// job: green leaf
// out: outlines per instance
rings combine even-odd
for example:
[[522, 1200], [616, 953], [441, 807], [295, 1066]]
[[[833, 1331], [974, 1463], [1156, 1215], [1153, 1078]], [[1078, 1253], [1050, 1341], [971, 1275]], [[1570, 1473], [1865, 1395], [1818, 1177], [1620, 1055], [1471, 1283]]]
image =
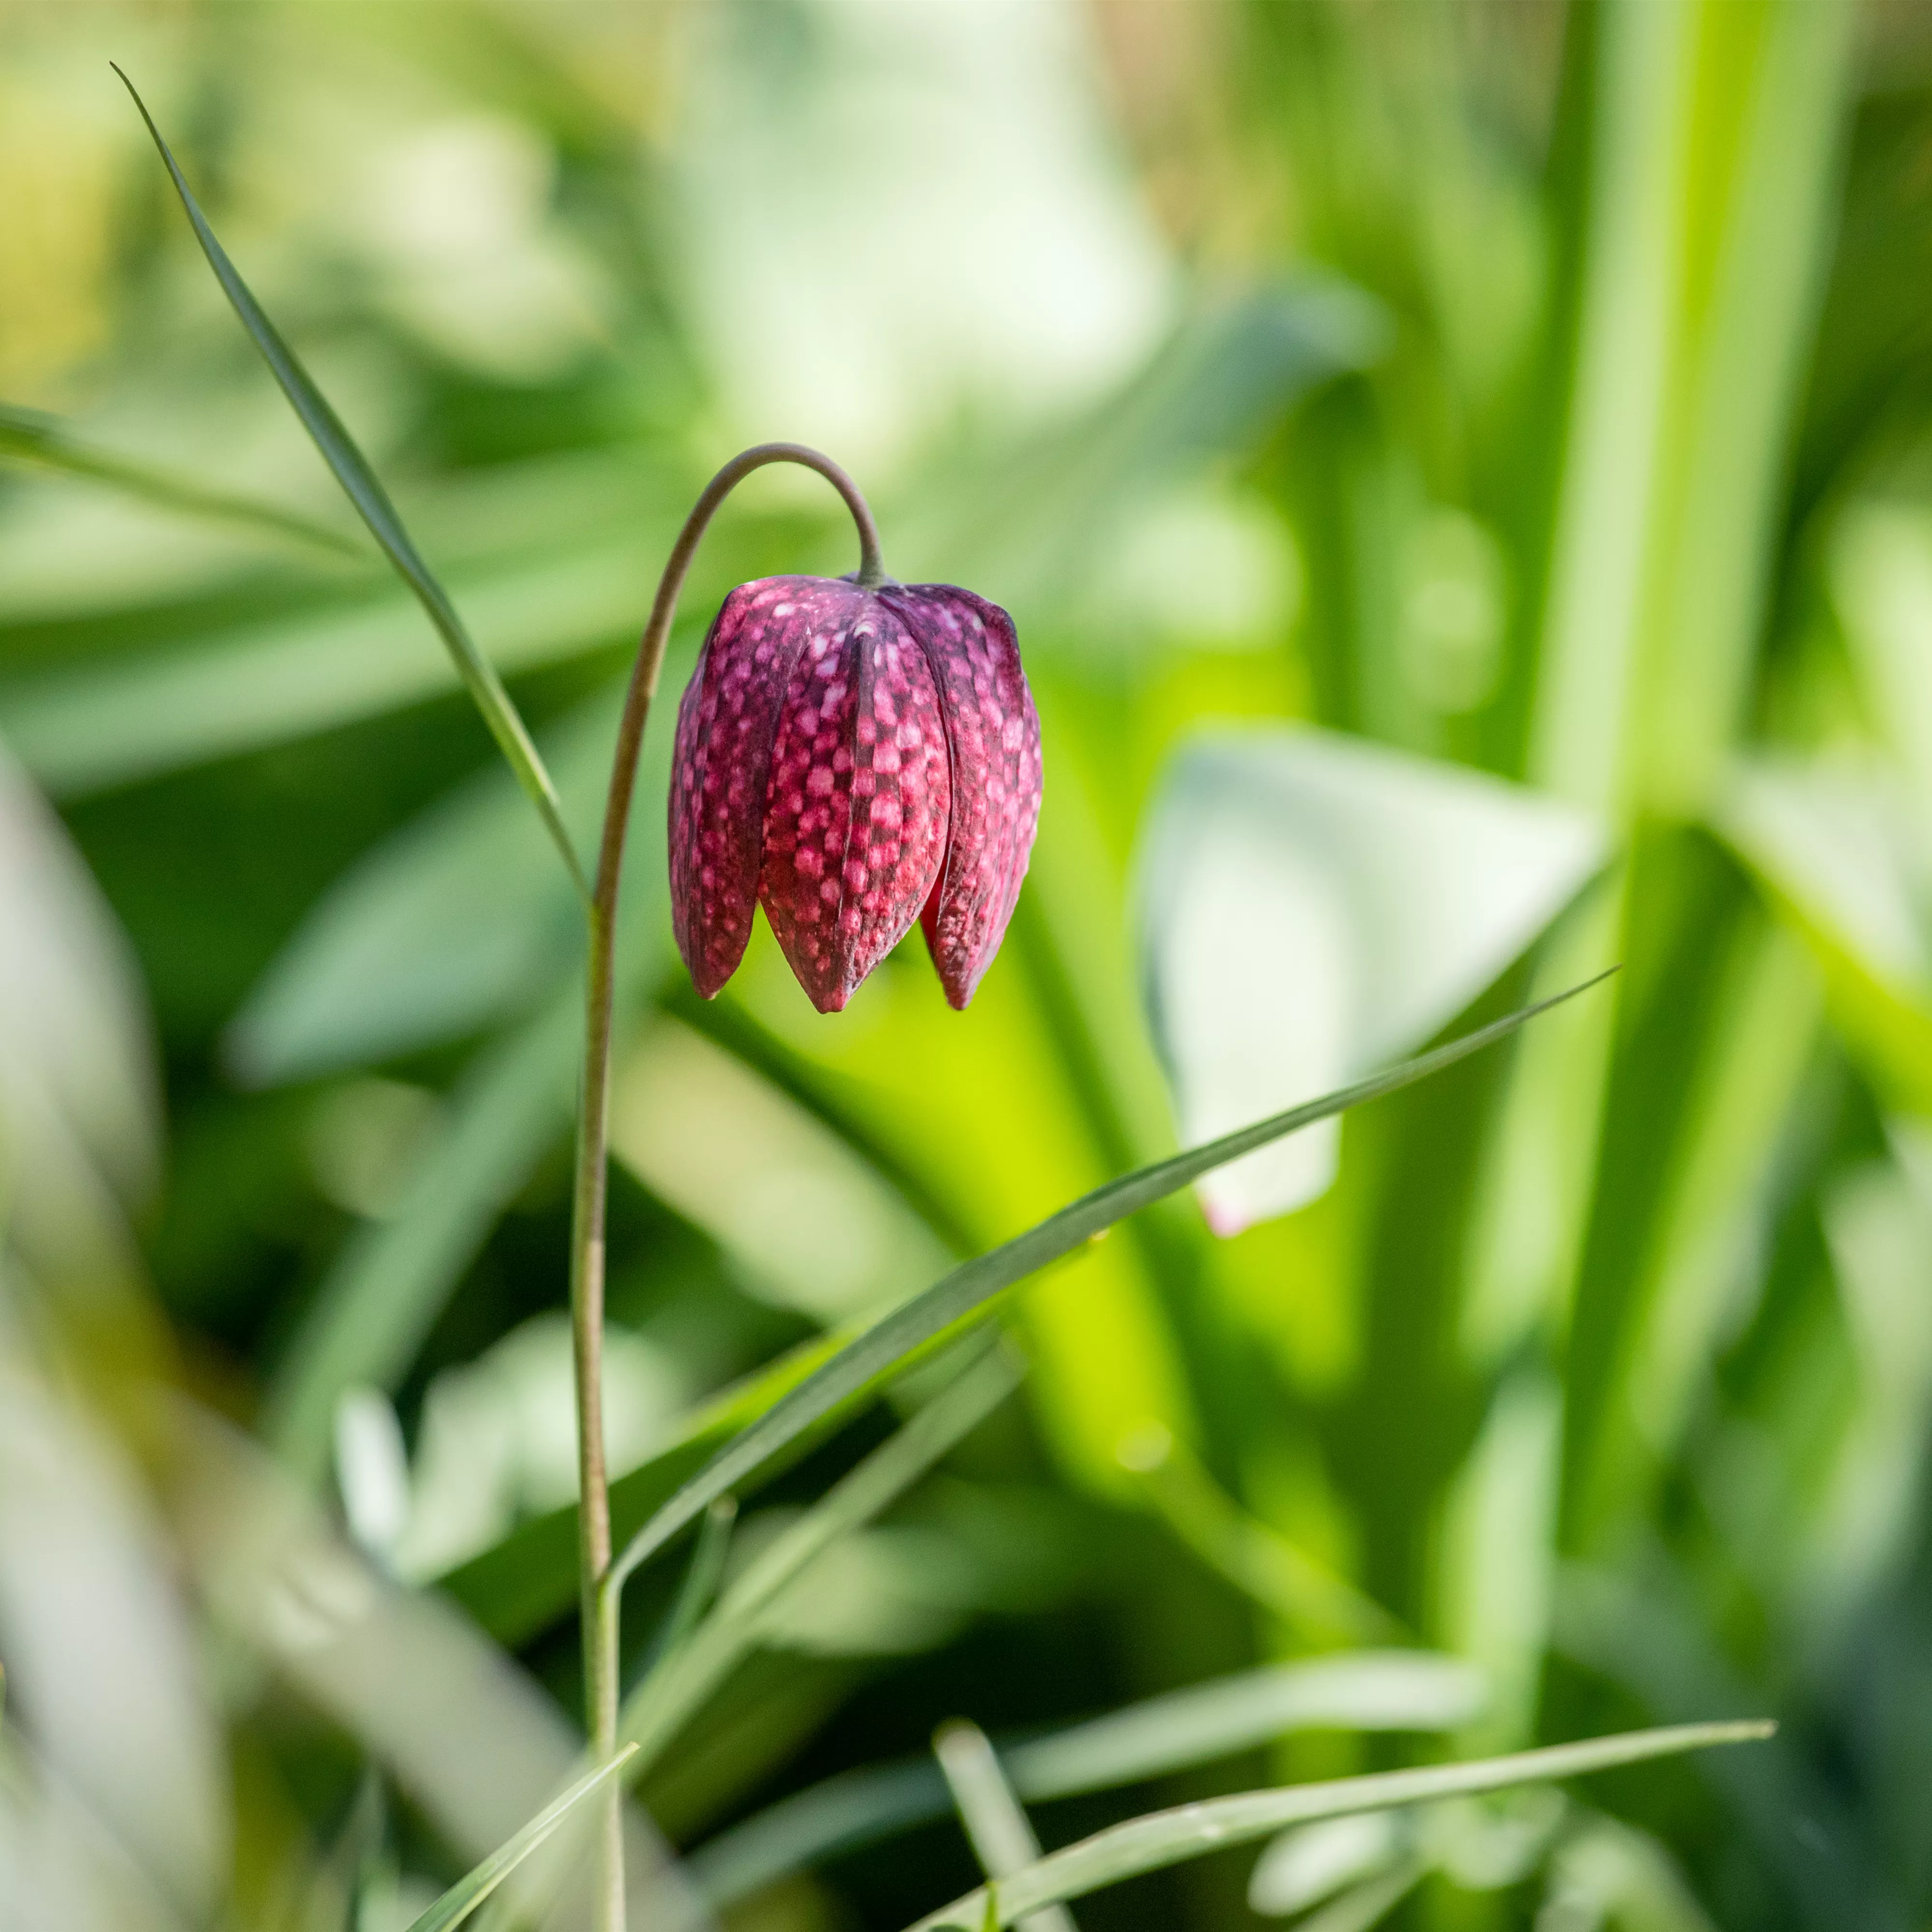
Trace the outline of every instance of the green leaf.
[[[1308, 728], [1252, 725], [1200, 733], [1172, 760], [1142, 836], [1142, 952], [1150, 1020], [1168, 1070], [1182, 1138], [1198, 1142], [1255, 1117], [1260, 1107], [1286, 1094], [1318, 1092], [1418, 1047], [1450, 1023], [1544, 930], [1603, 862], [1604, 840], [1593, 818], [1561, 800], [1444, 763]], [[1338, 1123], [1232, 1164], [1203, 1180], [1199, 1190], [1211, 1225], [1223, 1235], [1300, 1208], [1327, 1190], [1340, 1158]]]
[[1572, 1377], [1568, 1396], [1565, 1514], [1581, 1543], [1597, 1545], [1647, 1510], [1669, 1457], [1682, 1444], [1732, 1334], [1734, 1283], [1748, 1277], [1777, 1210], [1779, 1168], [1796, 1120], [1802, 1118], [1820, 1045], [1822, 976], [1798, 939], [1760, 914], [1738, 922], [1724, 944], [1716, 994], [1696, 1042], [1687, 1041], [1679, 1062], [1685, 1102], [1668, 1174], [1650, 1215], [1616, 1349], [1604, 1349], [1603, 1392], [1585, 1394], [1583, 1378]]
[[[1846, 137], [1858, 10], [1844, 0], [1790, 0], [1758, 9], [1720, 6], [1683, 20], [1695, 64], [1678, 168], [1656, 175], [1666, 220], [1683, 221], [1710, 268], [1708, 284], [1681, 267], [1682, 240], [1665, 236], [1659, 265], [1670, 280], [1676, 368], [1632, 344], [1660, 378], [1654, 421], [1668, 467], [1654, 479], [1648, 538], [1661, 584], [1630, 579], [1628, 607], [1643, 655], [1634, 744], [1642, 789], [1653, 809], [1696, 810], [1708, 802], [1748, 706], [1767, 610], [1774, 598], [1789, 512], [1779, 498], [1786, 452], [1807, 386], [1821, 282], [1838, 243], [1838, 154]], [[1606, 506], [1574, 500], [1585, 542], [1600, 544]], [[1630, 178], [1605, 172], [1604, 190], [1619, 199], [1631, 193]], [[1630, 398], [1607, 389], [1600, 396], [1606, 414], [1630, 409]]]
[[[934, 1738], [934, 1752], [976, 1855], [989, 1881], [995, 1881], [1040, 1859], [1040, 1844], [983, 1732], [969, 1721], [957, 1719], [941, 1726]], [[1075, 1922], [1064, 1905], [1046, 1907], [1024, 1922], [1022, 1932], [1076, 1932]], [[988, 1916], [997, 1924], [996, 1886], [986, 1887]]]
[[[127, 1480], [124, 1452], [100, 1406], [82, 1407], [71, 1390], [44, 1382], [10, 1334], [0, 1340], [0, 1600], [6, 1606], [7, 1654], [18, 1707], [31, 1714], [32, 1762], [67, 1792], [128, 1870], [142, 1872], [151, 1895], [177, 1900], [176, 1924], [208, 1924], [218, 1918], [229, 1870], [232, 1785], [222, 1719], [194, 1664], [200, 1634], [149, 1498]], [[0, 1924], [18, 1924], [20, 1892], [30, 1920], [35, 1888], [12, 1849], [21, 1839], [9, 1836]], [[10, 1834], [22, 1829], [14, 1778], [0, 1781], [0, 1813]], [[10, 1255], [4, 1269], [10, 1282], [22, 1279]], [[74, 1914], [55, 1908], [52, 1921], [73, 1923]], [[0, 1772], [11, 1772], [17, 1756], [0, 1756]]]
[[501, 1847], [448, 1890], [410, 1926], [407, 1932], [447, 1932], [466, 1918], [520, 1864], [547, 1840], [576, 1807], [624, 1769], [634, 1751], [628, 1747], [620, 1749], [610, 1760], [572, 1785]]
[[652, 1664], [676, 1652], [692, 1634], [712, 1604], [724, 1572], [737, 1512], [736, 1498], [728, 1496], [714, 1500], [700, 1522], [697, 1544], [683, 1582], [662, 1628], [652, 1640], [656, 1654]]
[[[457, 678], [446, 653], [425, 647], [418, 618], [405, 598], [384, 592], [350, 608], [298, 611], [219, 631], [206, 643], [166, 652], [116, 658], [8, 682], [0, 690], [0, 721], [20, 760], [52, 792], [71, 797], [295, 740], [442, 694]], [[626, 554], [587, 548], [554, 561], [481, 568], [465, 578], [466, 602], [497, 664], [506, 670], [536, 668], [605, 646], [630, 625], [649, 586], [628, 545]]]
[[[575, 1608], [578, 1598], [577, 1510], [570, 1504], [524, 1523], [496, 1545], [438, 1580], [437, 1588], [458, 1604], [501, 1644], [517, 1649]], [[811, 1340], [728, 1389], [696, 1412], [658, 1454], [611, 1484], [613, 1534], [620, 1540], [640, 1527], [720, 1448], [837, 1352], [847, 1336], [834, 1336]], [[800, 1454], [812, 1440], [808, 1436], [793, 1446]]]
[[1402, 1863], [1409, 1821], [1398, 1813], [1382, 1812], [1354, 1814], [1291, 1828], [1268, 1844], [1250, 1870], [1246, 1897], [1250, 1909], [1263, 1917], [1283, 1918], [1298, 1915], [1384, 1875], [1390, 1865]]
[[[1000, 1750], [1001, 1764], [1019, 1798], [1029, 1803], [1081, 1795], [1161, 1776], [1258, 1747], [1298, 1730], [1440, 1732], [1464, 1725], [1484, 1702], [1481, 1676], [1460, 1660], [1426, 1652], [1365, 1651], [1233, 1674], [1167, 1694]], [[928, 1759], [862, 1768], [792, 1794], [701, 1846], [690, 1863], [692, 1875], [708, 1898], [720, 1908], [823, 1858], [943, 1815], [947, 1800], [944, 1783]]]
[[[1003, 1879], [998, 1890], [998, 1924], [1009, 1925], [1043, 1907], [1217, 1850], [1248, 1843], [1288, 1826], [1318, 1820], [1502, 1790], [1520, 1784], [1564, 1778], [1664, 1756], [1769, 1737], [1776, 1726], [1768, 1721], [1731, 1721], [1652, 1730], [1454, 1765], [1370, 1774], [1324, 1783], [1258, 1791], [1156, 1812], [1101, 1832]], [[983, 1887], [917, 1922], [908, 1932], [938, 1932], [944, 1927], [974, 1932], [986, 1913], [986, 1891]]]
[[340, 556], [362, 556], [362, 547], [350, 536], [296, 513], [213, 487], [170, 471], [92, 448], [73, 437], [56, 418], [0, 404], [0, 458], [106, 484], [158, 507], [298, 540]]
[[[227, 1062], [250, 1084], [273, 1085], [386, 1058], [474, 1033], [528, 1006], [574, 969], [582, 947], [582, 920], [524, 804], [500, 769], [492, 764], [375, 846], [320, 896], [229, 1024], [223, 1046]], [[615, 690], [601, 692], [544, 734], [568, 821], [590, 830], [601, 812], [621, 698]], [[630, 880], [662, 920], [662, 852], [647, 893], [644, 876]], [[640, 787], [646, 801], [663, 794], [664, 770], [647, 771]], [[652, 734], [657, 765], [668, 771], [669, 732]]]
[[1485, 1688], [1480, 1675], [1459, 1659], [1421, 1650], [1364, 1650], [1246, 1672], [1161, 1696], [1010, 1748], [1004, 1757], [1016, 1789], [1029, 1802], [1075, 1795], [1160, 1776], [1267, 1742], [1292, 1730], [1318, 1728], [1384, 1731], [1444, 1732], [1466, 1723], [1482, 1703]]
[[1382, 1922], [1426, 1874], [1428, 1867], [1420, 1860], [1412, 1858], [1344, 1893], [1301, 1921], [1297, 1932], [1366, 1932]]
[[160, 1167], [158, 1081], [148, 1005], [128, 942], [66, 830], [0, 745], [0, 1240], [15, 1243], [49, 1285], [85, 1278], [92, 1294], [128, 1267], [131, 1246], [122, 1208], [148, 1193]]
[[[609, 1150], [658, 1201], [715, 1240], [740, 1286], [760, 1300], [796, 1311], [825, 1330], [875, 1316], [933, 1279], [956, 1259], [897, 1187], [832, 1126], [739, 1056], [662, 1013], [641, 1030], [636, 1048], [619, 1058], [610, 1090]], [[769, 1210], [778, 1189], [796, 1207], [779, 1217]]]
[[1525, 1022], [1607, 976], [1602, 974], [1420, 1057], [1096, 1189], [1027, 1232], [963, 1265], [866, 1330], [747, 1429], [661, 1508], [624, 1551], [614, 1568], [620, 1582], [721, 1496], [782, 1451], [799, 1435], [860, 1400], [925, 1352], [951, 1329], [983, 1316], [998, 1297], [1139, 1209], [1176, 1191], [1213, 1168], [1294, 1131], [1414, 1083], [1507, 1036]]
[[1810, 951], [1823, 979], [1832, 1022], [1890, 1103], [1916, 1112], [1932, 1109], [1932, 958], [1916, 902], [1916, 871], [1923, 838], [1902, 801], [1879, 773], [1821, 759], [1804, 764], [1764, 757], [1739, 764], [1713, 825], [1755, 875], [1772, 909]]
[[542, 818], [578, 889], [587, 900], [588, 889], [548, 772], [496, 671], [477, 648], [441, 585], [420, 556], [383, 488], [332, 408], [260, 308], [214, 236], [164, 139], [130, 80], [117, 65], [114, 69], [126, 86], [160, 154], [202, 250], [237, 314], [338, 481], [436, 628], [499, 747]]
[[982, 1420], [1018, 1385], [1018, 1375], [1002, 1352], [982, 1355], [905, 1426], [854, 1468], [754, 1560], [684, 1643], [670, 1652], [625, 1702], [618, 1735], [639, 1747], [638, 1774], [647, 1769], [730, 1670], [760, 1641], [765, 1618], [781, 1598], [832, 1544], [876, 1516]]

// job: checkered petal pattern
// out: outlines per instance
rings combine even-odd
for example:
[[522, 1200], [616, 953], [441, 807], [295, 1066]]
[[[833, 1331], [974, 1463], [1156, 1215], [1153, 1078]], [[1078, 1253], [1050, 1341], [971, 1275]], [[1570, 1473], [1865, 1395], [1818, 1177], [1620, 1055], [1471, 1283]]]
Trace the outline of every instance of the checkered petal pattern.
[[874, 593], [847, 580], [785, 576], [741, 586], [724, 602], [680, 706], [670, 802], [670, 882], [676, 942], [700, 994], [712, 998], [740, 962], [760, 903], [796, 977], [820, 1011], [836, 1012], [918, 920], [951, 1004], [963, 1008], [997, 950], [1016, 902], [1037, 820], [1042, 784], [1039, 729], [1009, 617], [997, 607], [952, 586], [888, 586]]

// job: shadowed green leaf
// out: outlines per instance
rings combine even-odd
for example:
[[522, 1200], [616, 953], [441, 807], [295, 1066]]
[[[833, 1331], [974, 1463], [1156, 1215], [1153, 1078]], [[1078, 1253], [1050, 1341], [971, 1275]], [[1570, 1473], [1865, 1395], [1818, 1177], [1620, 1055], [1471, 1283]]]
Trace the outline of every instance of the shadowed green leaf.
[[443, 588], [420, 556], [383, 488], [332, 408], [257, 303], [213, 232], [175, 158], [131, 81], [116, 67], [158, 148], [210, 266], [317, 448], [376, 538], [419, 601], [444, 642], [491, 734], [537, 809], [580, 890], [588, 898], [588, 890], [550, 776], [499, 675], [472, 641]]
[[1401, 1642], [1408, 1636], [1402, 1624], [1379, 1604], [1311, 1558], [1277, 1531], [1243, 1510], [1215, 1482], [1196, 1456], [1159, 1424], [1150, 1424], [1120, 1447], [1121, 1462], [1144, 1478], [1147, 1496], [1180, 1539], [1208, 1566], [1286, 1624], [1322, 1638]]

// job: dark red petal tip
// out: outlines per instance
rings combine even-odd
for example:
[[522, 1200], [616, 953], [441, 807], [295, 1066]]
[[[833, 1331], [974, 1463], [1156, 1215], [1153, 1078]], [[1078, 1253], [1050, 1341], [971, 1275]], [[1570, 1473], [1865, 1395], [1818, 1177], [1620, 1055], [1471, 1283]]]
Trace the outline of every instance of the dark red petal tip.
[[952, 808], [944, 862], [922, 916], [927, 943], [950, 1004], [963, 1010], [998, 950], [1017, 901], [1037, 826], [1043, 783], [1039, 721], [1020, 660], [1014, 626], [1005, 610], [957, 586], [931, 584], [891, 587], [878, 594], [919, 642], [936, 680], [950, 751]]

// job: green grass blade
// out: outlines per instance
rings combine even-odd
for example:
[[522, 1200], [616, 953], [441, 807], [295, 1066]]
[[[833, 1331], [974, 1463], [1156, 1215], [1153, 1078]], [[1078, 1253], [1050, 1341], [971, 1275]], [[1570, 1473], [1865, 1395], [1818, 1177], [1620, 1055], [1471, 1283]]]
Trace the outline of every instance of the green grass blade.
[[496, 1852], [466, 1874], [412, 1923], [407, 1932], [447, 1932], [466, 1918], [525, 1858], [536, 1850], [580, 1802], [623, 1770], [633, 1752], [625, 1747], [608, 1762], [573, 1784]]
[[677, 1651], [693, 1634], [712, 1605], [724, 1572], [738, 1509], [735, 1498], [727, 1496], [715, 1499], [700, 1521], [698, 1540], [686, 1575], [661, 1633], [654, 1640], [658, 1658], [667, 1657]]
[[[1037, 1836], [1003, 1772], [999, 1760], [983, 1732], [968, 1720], [953, 1720], [941, 1726], [934, 1738], [934, 1754], [974, 1852], [988, 1880], [995, 1882], [1039, 1860], [1042, 1854]], [[1064, 1904], [1046, 1906], [1024, 1921], [1021, 1932], [1077, 1932], [1075, 1921]], [[997, 1923], [996, 1886], [988, 1888], [988, 1913]]]
[[946, 1790], [937, 1766], [928, 1756], [856, 1768], [790, 1794], [700, 1846], [688, 1862], [691, 1876], [709, 1904], [721, 1912], [778, 1881], [810, 1869], [826, 1858], [874, 1845], [902, 1831], [944, 1817], [949, 1805]]
[[418, 553], [382, 484], [331, 406], [255, 299], [218, 240], [161, 134], [130, 80], [116, 65], [157, 147], [201, 247], [217, 278], [314, 443], [375, 538], [418, 598], [446, 645], [499, 747], [542, 817], [580, 891], [587, 900], [588, 888], [548, 770], [500, 679], [472, 640], [444, 590]]
[[[1642, 1760], [1771, 1736], [1776, 1726], [1767, 1721], [1732, 1721], [1654, 1729], [1460, 1764], [1371, 1774], [1318, 1784], [1258, 1791], [1156, 1812], [1108, 1828], [1010, 1875], [997, 1887], [998, 1923], [1009, 1925], [1045, 1907], [1212, 1851], [1253, 1841], [1286, 1827], [1318, 1820], [1503, 1790], [1522, 1784], [1567, 1778]], [[975, 1932], [986, 1917], [988, 1892], [981, 1888], [920, 1920], [908, 1932], [938, 1932], [944, 1927]]]
[[1480, 1708], [1486, 1690], [1480, 1674], [1459, 1659], [1423, 1650], [1360, 1650], [1296, 1663], [1269, 1666], [1170, 1692], [1011, 1748], [1002, 1755], [1017, 1792], [1029, 1802], [1070, 1796], [1163, 1775], [1270, 1742], [1292, 1731], [1318, 1728], [1366, 1731], [1441, 1732], [1463, 1725]]
[[742, 1432], [657, 1512], [623, 1552], [615, 1568], [620, 1582], [721, 1496], [778, 1454], [797, 1436], [865, 1394], [919, 1356], [950, 1329], [981, 1314], [999, 1296], [1139, 1209], [1176, 1192], [1207, 1172], [1288, 1133], [1418, 1082], [1507, 1036], [1528, 1020], [1608, 976], [1602, 975], [1356, 1084], [1103, 1185], [1015, 1239], [964, 1264], [866, 1331]]
[[[1361, 1651], [1304, 1662], [1274, 1665], [1206, 1681], [999, 1749], [1003, 1770], [1022, 1802], [1040, 1802], [1116, 1788], [1192, 1768], [1309, 1730], [1439, 1733], [1466, 1724], [1482, 1707], [1486, 1690], [1480, 1673], [1460, 1660], [1425, 1651]], [[705, 1896], [719, 1909], [837, 1852], [847, 1852], [944, 1815], [946, 1790], [931, 1760], [917, 1759], [862, 1767], [793, 1793], [721, 1834], [694, 1853], [689, 1869]]]
[[754, 1561], [682, 1646], [668, 1655], [626, 1701], [620, 1721], [619, 1736], [640, 1747], [636, 1773], [646, 1772], [686, 1723], [759, 1640], [766, 1613], [830, 1545], [878, 1516], [983, 1420], [1018, 1385], [1018, 1373], [1002, 1352], [996, 1349], [978, 1359], [894, 1436], [854, 1468]]
[[[460, 1604], [496, 1642], [518, 1649], [575, 1610], [578, 1599], [577, 1564], [578, 1511], [572, 1503], [520, 1525], [497, 1544], [436, 1580], [436, 1588]], [[722, 1448], [838, 1350], [847, 1336], [815, 1336], [712, 1397], [686, 1419], [658, 1453], [611, 1484], [613, 1532], [620, 1543], [640, 1528]], [[814, 1439], [808, 1435], [794, 1444], [791, 1454], [804, 1454]], [[772, 1464], [762, 1473], [770, 1476], [782, 1465]]]
[[206, 484], [166, 470], [99, 450], [74, 438], [52, 418], [0, 403], [0, 458], [105, 484], [159, 508], [290, 538], [340, 556], [362, 556], [362, 546], [350, 535], [290, 511]]
[[1412, 1857], [1400, 1862], [1394, 1868], [1350, 1888], [1298, 1922], [1296, 1932], [1366, 1932], [1381, 1924], [1427, 1874], [1430, 1868], [1423, 1858]]

